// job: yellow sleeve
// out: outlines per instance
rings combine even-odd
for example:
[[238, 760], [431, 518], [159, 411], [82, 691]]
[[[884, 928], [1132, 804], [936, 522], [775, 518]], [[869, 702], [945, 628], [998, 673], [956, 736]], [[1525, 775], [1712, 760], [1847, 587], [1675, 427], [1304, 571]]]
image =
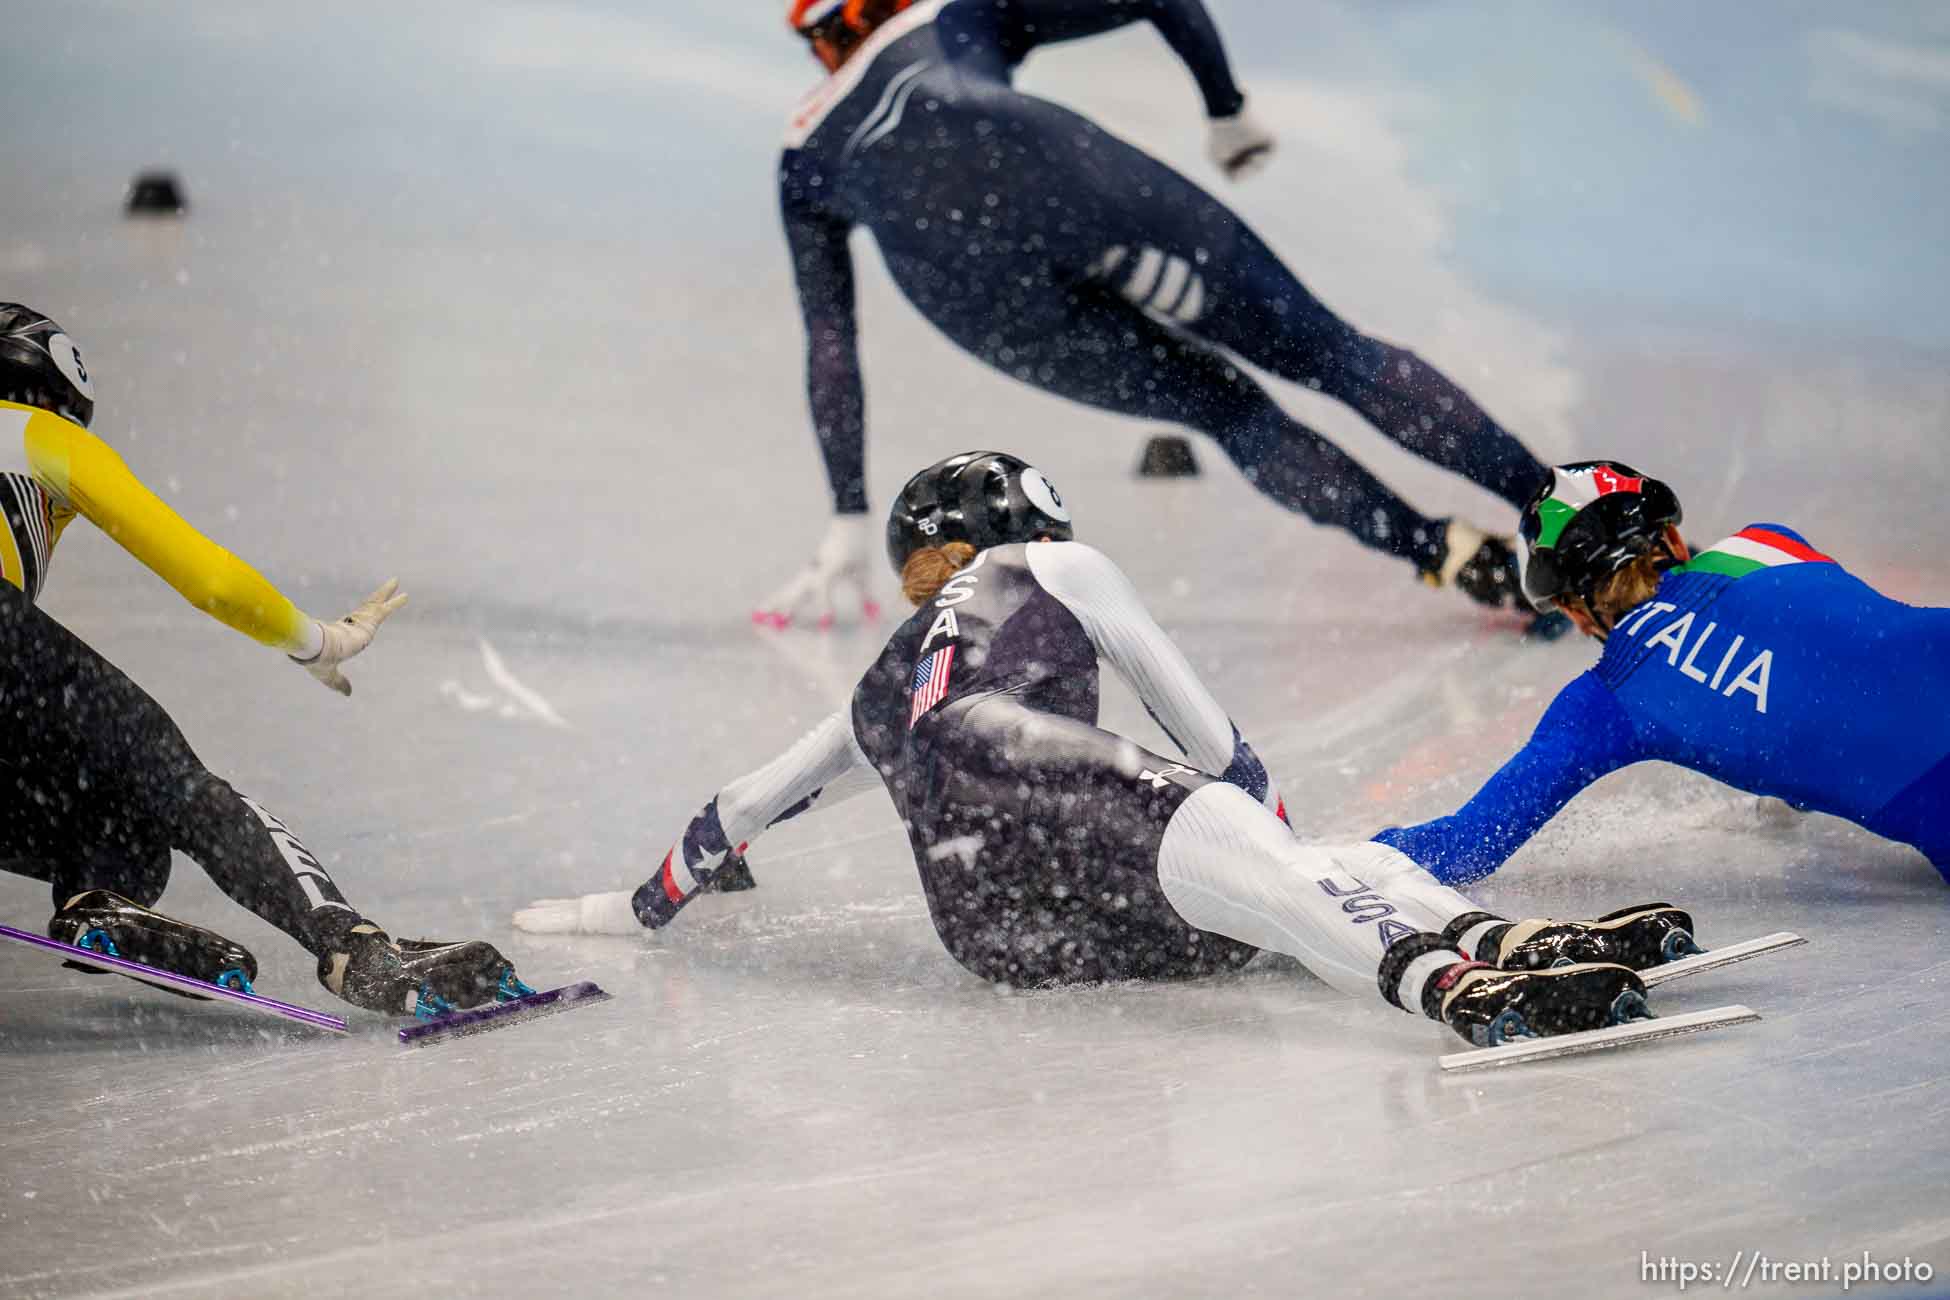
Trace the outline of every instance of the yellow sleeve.
[[249, 565], [198, 532], [136, 478], [116, 452], [85, 429], [50, 414], [37, 412], [29, 422], [24, 436], [29, 463], [36, 477], [197, 607], [228, 626], [260, 642], [296, 655], [316, 652], [313, 621]]

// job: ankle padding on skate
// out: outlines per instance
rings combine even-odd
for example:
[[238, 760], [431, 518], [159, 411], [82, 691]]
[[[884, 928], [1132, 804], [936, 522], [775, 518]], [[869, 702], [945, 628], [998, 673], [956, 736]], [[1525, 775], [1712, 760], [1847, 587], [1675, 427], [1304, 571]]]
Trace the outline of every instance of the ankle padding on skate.
[[1463, 954], [1441, 935], [1429, 932], [1420, 932], [1397, 939], [1387, 950], [1378, 967], [1377, 984], [1382, 995], [1389, 1003], [1404, 1011], [1410, 1010], [1401, 1000], [1400, 984], [1410, 965], [1420, 958], [1433, 953], [1452, 952], [1458, 962], [1466, 960]]

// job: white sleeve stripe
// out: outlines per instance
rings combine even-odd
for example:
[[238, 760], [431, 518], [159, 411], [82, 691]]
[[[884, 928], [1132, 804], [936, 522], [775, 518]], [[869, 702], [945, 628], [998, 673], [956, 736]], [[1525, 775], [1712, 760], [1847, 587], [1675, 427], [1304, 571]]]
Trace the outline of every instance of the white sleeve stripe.
[[844, 710], [829, 717], [773, 762], [725, 786], [718, 795], [719, 820], [728, 842], [734, 846], [757, 835], [788, 810], [858, 765], [862, 755], [853, 737], [849, 716]]
[[700, 882], [686, 862], [683, 844], [681, 840], [672, 849], [667, 859], [673, 882], [681, 893], [688, 895], [699, 889]]
[[1077, 617], [1100, 657], [1118, 672], [1195, 766], [1215, 775], [1226, 772], [1233, 759], [1234, 735], [1231, 720], [1196, 675], [1188, 660], [1146, 611], [1129, 579], [1105, 556], [1087, 545], [1073, 543], [1034, 544], [1026, 548], [1027, 563], [1038, 582]]

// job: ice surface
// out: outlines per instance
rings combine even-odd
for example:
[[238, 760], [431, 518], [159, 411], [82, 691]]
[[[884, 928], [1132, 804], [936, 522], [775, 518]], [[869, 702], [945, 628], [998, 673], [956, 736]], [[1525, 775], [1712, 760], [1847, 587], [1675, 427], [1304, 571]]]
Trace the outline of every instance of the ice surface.
[[[67, 4], [8, 16], [30, 66], [9, 70], [0, 295], [44, 305], [80, 336], [102, 394], [98, 428], [173, 502], [323, 615], [399, 573], [414, 602], [353, 671], [350, 704], [191, 610], [82, 523], [68, 530], [45, 604], [162, 699], [206, 761], [293, 824], [365, 909], [401, 933], [491, 936], [537, 986], [594, 978], [613, 1003], [414, 1053], [374, 1016], [332, 1042], [0, 951], [0, 1295], [1390, 1295], [1642, 1295], [1641, 1256], [1910, 1254], [1950, 1269], [1950, 1082], [1945, 1082], [1950, 894], [1919, 856], [1823, 818], [1763, 821], [1750, 799], [1663, 768], [1607, 777], [1480, 893], [1503, 911], [1577, 913], [1663, 896], [1693, 907], [1709, 945], [1792, 928], [1811, 946], [1660, 990], [1658, 1007], [1757, 1006], [1760, 1026], [1482, 1078], [1438, 1078], [1447, 1031], [1335, 994], [1286, 962], [1206, 983], [999, 997], [955, 968], [933, 938], [901, 834], [878, 795], [781, 829], [754, 849], [757, 892], [699, 901], [669, 933], [634, 941], [515, 938], [505, 918], [530, 897], [635, 884], [716, 784], [767, 758], [826, 713], [875, 648], [871, 634], [755, 636], [745, 612], [820, 534], [823, 492], [801, 405], [798, 332], [768, 190], [778, 117], [808, 76], [768, 6], [336, 5], [298, 15], [246, 6]], [[1736, 57], [1709, 32], [1611, 29], [1576, 6], [1253, 5], [1215, 4], [1288, 151], [1238, 202], [1330, 303], [1444, 364], [1545, 453], [1619, 453], [1682, 484], [1694, 537], [1780, 519], [1904, 599], [1948, 603], [1945, 349], [1941, 255], [1941, 85], [1876, 52], [1943, 47], [1924, 9], [1862, 8], [1857, 32], [1792, 17]], [[1145, 429], [1064, 407], [982, 373], [921, 327], [868, 261], [864, 279], [875, 501], [917, 464], [970, 443], [1019, 447], [1062, 484], [1087, 535], [1125, 564], [1273, 768], [1304, 831], [1341, 837], [1452, 808], [1518, 742], [1588, 649], [1517, 646], [1504, 627], [1263, 502], [1207, 447], [1198, 483], [1132, 480]], [[1029, 79], [1198, 171], [1194, 97], [1145, 35], [1039, 55]], [[267, 994], [328, 1007], [303, 955], [182, 866], [166, 905], [254, 947]], [[1289, 391], [1292, 404], [1431, 509], [1500, 520], [1491, 500], [1396, 453], [1338, 408]], [[159, 162], [181, 169], [194, 210], [182, 226], [121, 223], [116, 187]], [[42, 925], [45, 888], [0, 875], [0, 918]], [[1499, 31], [1493, 75], [1463, 77], [1444, 54], [1480, 45]], [[1640, 56], [1695, 87], [1700, 116]], [[1154, 736], [1121, 695], [1109, 720]]]

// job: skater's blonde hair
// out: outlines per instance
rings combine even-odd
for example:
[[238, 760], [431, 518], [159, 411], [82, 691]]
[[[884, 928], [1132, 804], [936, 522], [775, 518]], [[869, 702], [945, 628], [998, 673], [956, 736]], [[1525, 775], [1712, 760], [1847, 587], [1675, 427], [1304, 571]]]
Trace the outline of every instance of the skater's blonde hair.
[[1609, 625], [1634, 608], [1653, 598], [1657, 591], [1663, 574], [1676, 563], [1661, 545], [1636, 558], [1602, 582], [1594, 593], [1593, 606], [1599, 617]]
[[1623, 616], [1655, 596], [1664, 573], [1689, 559], [1689, 553], [1676, 529], [1668, 526], [1666, 533], [1651, 549], [1635, 558], [1598, 584], [1589, 603], [1576, 596], [1560, 596], [1555, 603], [1566, 614], [1575, 617], [1581, 614], [1593, 621], [1595, 628], [1586, 631], [1602, 636]]
[[951, 577], [975, 558], [977, 550], [967, 543], [956, 541], [941, 546], [924, 548], [911, 554], [903, 565], [901, 576], [903, 594], [914, 606], [919, 607], [935, 597]]

